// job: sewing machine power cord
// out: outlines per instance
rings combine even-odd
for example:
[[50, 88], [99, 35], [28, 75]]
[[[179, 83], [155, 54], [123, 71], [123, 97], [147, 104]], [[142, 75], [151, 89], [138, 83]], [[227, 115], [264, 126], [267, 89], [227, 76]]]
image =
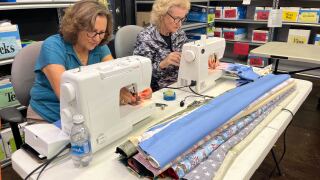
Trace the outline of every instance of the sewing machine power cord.
[[56, 155], [49, 159], [45, 162], [36, 168], [25, 177], [24, 180], [26, 180], [34, 173], [41, 168], [42, 168], [37, 177], [37, 180], [38, 180], [40, 176], [46, 167], [54, 160], [63, 152], [67, 149], [71, 148], [71, 144], [70, 143], [68, 144], [59, 151]]
[[183, 100], [181, 100], [179, 104], [180, 104], [180, 107], [184, 107], [185, 103], [185, 100], [186, 102], [187, 98], [194, 97], [201, 97], [205, 100], [206, 97], [201, 96], [197, 95], [190, 95], [186, 96]]
[[191, 88], [193, 86], [189, 86], [190, 91], [196, 95], [204, 97], [211, 98], [212, 99], [216, 97], [212, 96], [200, 94], [196, 92]]
[[190, 84], [190, 85], [183, 86], [177, 87], [173, 87], [167, 86], [163, 88], [174, 89], [182, 89], [183, 88], [196, 86], [196, 81], [194, 81], [192, 80]]
[[[283, 138], [283, 152], [278, 162], [275, 162], [279, 165], [280, 165], [280, 164], [284, 157], [286, 152], [286, 135], [288, 127], [292, 124], [292, 119], [284, 131]], [[274, 166], [276, 167], [274, 167], [269, 175], [269, 179], [271, 178], [274, 172], [277, 167], [277, 165]], [[292, 111], [288, 109], [283, 108], [282, 110], [285, 111], [289, 112], [291, 115], [293, 119], [293, 117], [294, 115]], [[279, 175], [281, 175], [281, 172], [279, 172]], [[274, 160], [276, 161], [276, 159]]]

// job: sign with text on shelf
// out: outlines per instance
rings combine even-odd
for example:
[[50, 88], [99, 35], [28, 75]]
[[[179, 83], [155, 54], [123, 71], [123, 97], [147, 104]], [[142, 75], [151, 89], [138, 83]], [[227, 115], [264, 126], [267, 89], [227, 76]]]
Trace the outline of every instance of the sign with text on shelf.
[[226, 9], [228, 10], [224, 10], [224, 17], [228, 19], [232, 19], [237, 17], [237, 10], [235, 9]]
[[319, 11], [302, 11], [301, 9], [298, 20], [299, 22], [312, 23], [318, 23], [319, 19]]
[[11, 25], [0, 26], [0, 60], [2, 59], [6, 59], [13, 58], [18, 52], [21, 48], [21, 44], [18, 26], [17, 25], [13, 25], [9, 24]]
[[268, 20], [269, 15], [270, 11], [259, 11], [261, 12], [257, 12], [256, 18], [257, 16], [256, 20]]
[[263, 67], [267, 65], [268, 63], [268, 58], [265, 58], [249, 54], [248, 59], [247, 65], [248, 64], [250, 66], [259, 67]]
[[234, 45], [233, 53], [237, 55], [248, 55], [249, 51], [249, 44], [247, 43], [239, 42], [235, 42]]
[[308, 44], [309, 39], [311, 31], [310, 30], [298, 29], [289, 29], [288, 38], [287, 42], [289, 43], [302, 44]]
[[17, 100], [14, 92], [13, 89], [11, 82], [10, 83], [9, 79], [5, 79], [0, 81], [0, 109], [7, 107], [16, 106], [18, 106], [20, 104], [18, 100]]
[[282, 9], [272, 9], [270, 12], [268, 20], [268, 27], [282, 27]]
[[297, 22], [298, 20], [299, 12], [299, 8], [282, 8], [282, 20], [286, 22]]
[[15, 37], [11, 37], [13, 38], [0, 38], [0, 59], [4, 59], [13, 58], [21, 48], [21, 44], [20, 46], [18, 45]]

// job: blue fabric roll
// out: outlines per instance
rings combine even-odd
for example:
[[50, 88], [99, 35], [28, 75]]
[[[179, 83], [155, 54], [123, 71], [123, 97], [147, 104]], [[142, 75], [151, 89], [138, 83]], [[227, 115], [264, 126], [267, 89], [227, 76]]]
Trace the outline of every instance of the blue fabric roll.
[[139, 144], [140, 148], [156, 162], [161, 169], [180, 155], [217, 128], [226, 122], [246, 107], [255, 100], [279, 84], [290, 78], [290, 75], [275, 75], [271, 74], [260, 78], [253, 82], [232, 90], [214, 99], [209, 103], [201, 107], [190, 114], [171, 124], [167, 127], [147, 140], [143, 141]]

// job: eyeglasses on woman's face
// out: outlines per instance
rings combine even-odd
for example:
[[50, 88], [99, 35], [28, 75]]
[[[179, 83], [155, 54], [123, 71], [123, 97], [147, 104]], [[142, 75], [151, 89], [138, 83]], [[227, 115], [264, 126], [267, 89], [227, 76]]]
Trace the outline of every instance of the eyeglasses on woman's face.
[[167, 15], [168, 15], [173, 19], [174, 23], [178, 24], [180, 21], [182, 23], [186, 21], [186, 17], [181, 18], [179, 17], [174, 17], [169, 13], [167, 11]]
[[106, 33], [107, 32], [102, 32], [88, 31], [87, 34], [88, 37], [93, 39], [94, 38], [98, 35], [100, 39], [103, 39], [105, 37]]

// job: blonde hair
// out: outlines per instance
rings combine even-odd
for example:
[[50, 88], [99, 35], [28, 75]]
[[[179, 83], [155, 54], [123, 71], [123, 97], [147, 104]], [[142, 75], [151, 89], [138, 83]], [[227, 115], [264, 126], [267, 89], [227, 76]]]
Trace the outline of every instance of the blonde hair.
[[153, 3], [151, 14], [150, 23], [157, 26], [158, 28], [160, 25], [162, 15], [163, 16], [168, 12], [170, 8], [175, 6], [186, 9], [189, 11], [190, 9], [190, 0], [155, 0], [154, 5]]
[[100, 44], [100, 45], [105, 43], [109, 40], [112, 35], [113, 25], [112, 20], [112, 16], [106, 6], [100, 3], [96, 0], [83, 0], [76, 3], [72, 6], [67, 9], [61, 23], [60, 28], [60, 32], [64, 39], [66, 41], [74, 45], [77, 41], [79, 32], [84, 30], [91, 31], [94, 29], [95, 24], [97, 16], [103, 16], [107, 18], [107, 24], [106, 33]]

